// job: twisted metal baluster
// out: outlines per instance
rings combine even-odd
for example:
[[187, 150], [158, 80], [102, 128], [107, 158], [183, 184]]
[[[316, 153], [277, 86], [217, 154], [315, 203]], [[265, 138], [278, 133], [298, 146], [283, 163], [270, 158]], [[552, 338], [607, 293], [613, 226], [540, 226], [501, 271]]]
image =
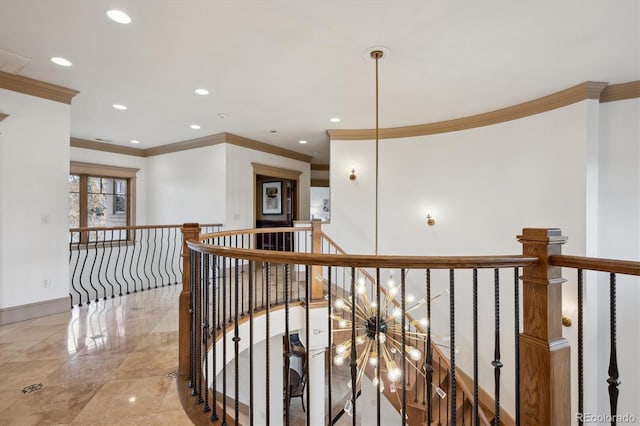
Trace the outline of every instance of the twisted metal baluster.
[[[222, 379], [223, 379], [222, 411], [223, 409], [222, 418], [222, 425], [227, 426], [227, 375], [226, 371], [227, 361], [227, 333], [224, 326], [222, 330], [223, 350]], [[223, 309], [222, 318], [226, 323], [227, 295], [227, 269], [226, 258], [222, 258], [222, 291]]]
[[[202, 323], [202, 340], [204, 352], [204, 387], [202, 391], [204, 395], [204, 402], [203, 413], [207, 413], [210, 409], [208, 395], [209, 397], [209, 386], [208, 388], [209, 370], [208, 341], [209, 335], [209, 290], [210, 256], [209, 254], [203, 254], [203, 261], [202, 269], [203, 273], [203, 278], [201, 281], [201, 286], [204, 293], [201, 297], [202, 303], [202, 310], [204, 319]], [[215, 400], [211, 402], [215, 404]]]
[[351, 340], [350, 369], [351, 377], [352, 419], [352, 425], [356, 426], [357, 413], [356, 400], [356, 392], [357, 362], [356, 343], [356, 333], [355, 329], [356, 323], [356, 318], [355, 314], [356, 308], [356, 301], [355, 297], [356, 293], [355, 288], [355, 269], [353, 266], [351, 269]]
[[578, 296], [577, 294], [578, 312], [578, 396], [578, 413], [581, 413], [578, 417], [578, 425], [583, 425], [583, 419], [584, 407], [583, 398], [584, 392], [583, 369], [583, 270], [578, 268], [577, 273], [578, 274], [577, 281], [577, 288]]
[[216, 367], [217, 361], [217, 332], [219, 328], [219, 313], [218, 315], [219, 308], [217, 301], [217, 289], [219, 288], [218, 281], [218, 269], [217, 271], [218, 260], [218, 256], [213, 256], [212, 269], [212, 319], [213, 323], [212, 330], [212, 369], [213, 373], [212, 378], [212, 388], [213, 398], [212, 405], [213, 407], [210, 419], [212, 421], [216, 421], [219, 419], [217, 411], [217, 403], [216, 399], [217, 389], [217, 377], [216, 373], [217, 369]]
[[427, 402], [426, 424], [430, 425], [433, 420], [433, 404], [431, 388], [433, 381], [433, 357], [431, 331], [431, 273], [430, 269], [426, 269], [426, 290], [427, 328], [426, 332], [427, 336], [425, 363], [425, 391]]
[[450, 361], [451, 365], [450, 376], [450, 412], [451, 424], [455, 425], [457, 424], [456, 419], [457, 415], [456, 410], [457, 386], [455, 371], [456, 370], [455, 357], [455, 297], [454, 274], [454, 270], [450, 268], [449, 290], [450, 288]]
[[235, 258], [234, 299], [234, 335], [233, 339], [234, 345], [234, 385], [235, 389], [234, 398], [235, 396], [234, 405], [234, 416], [237, 425], [239, 414], [239, 343], [241, 339], [239, 336], [239, 265], [239, 259]]
[[501, 356], [500, 351], [500, 312], [499, 289], [499, 269], [495, 268], [494, 271], [494, 295], [495, 317], [494, 340], [494, 360], [491, 362], [494, 367], [495, 391], [495, 405], [494, 407], [495, 413], [494, 417], [496, 426], [500, 424], [500, 369], [503, 365], [500, 359]]
[[607, 379], [611, 413], [611, 424], [616, 426], [617, 420], [617, 404], [619, 393], [618, 386], [622, 383], [619, 379], [619, 374], [617, 362], [617, 338], [616, 334], [617, 330], [616, 295], [616, 277], [615, 273], [610, 273], [610, 357], [608, 373], [610, 377]]
[[[289, 299], [287, 296], [289, 284], [288, 275], [285, 270], [284, 278], [285, 312], [285, 344], [283, 353], [284, 377], [285, 407], [285, 426], [289, 426], [290, 424], [290, 380], [289, 374], [290, 362], [289, 355], [290, 357], [290, 335], [289, 331], [290, 321], [290, 312]], [[285, 264], [285, 268], [289, 267]]]

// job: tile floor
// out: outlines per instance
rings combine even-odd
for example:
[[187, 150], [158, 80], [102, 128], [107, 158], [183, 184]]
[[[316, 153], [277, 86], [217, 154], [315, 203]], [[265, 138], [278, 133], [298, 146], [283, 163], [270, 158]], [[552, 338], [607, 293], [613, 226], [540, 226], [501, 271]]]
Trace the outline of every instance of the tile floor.
[[174, 374], [177, 367], [177, 355], [178, 297], [181, 286], [170, 286], [106, 300], [63, 313], [6, 325], [0, 328], [0, 425], [191, 425], [178, 400]]

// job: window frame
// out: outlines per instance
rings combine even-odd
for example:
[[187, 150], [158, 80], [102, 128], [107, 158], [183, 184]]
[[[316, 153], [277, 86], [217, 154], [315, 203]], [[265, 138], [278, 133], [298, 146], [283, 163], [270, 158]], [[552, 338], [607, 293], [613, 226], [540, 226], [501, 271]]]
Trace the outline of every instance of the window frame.
[[[125, 179], [127, 182], [126, 207], [126, 226], [135, 226], [136, 222], [136, 184], [137, 172], [141, 169], [135, 168], [123, 167], [81, 162], [71, 161], [69, 175], [77, 175], [80, 177], [79, 188], [79, 206], [80, 210], [79, 227], [84, 228], [88, 227], [88, 217], [87, 213], [88, 203], [88, 194], [87, 189], [88, 177], [93, 177], [113, 179]], [[82, 232], [80, 236], [80, 244], [85, 244], [89, 242], [88, 232]], [[116, 241], [127, 241], [132, 239], [132, 233], [127, 233], [127, 239], [105, 239], [101, 242]], [[114, 195], [116, 190], [114, 187]]]

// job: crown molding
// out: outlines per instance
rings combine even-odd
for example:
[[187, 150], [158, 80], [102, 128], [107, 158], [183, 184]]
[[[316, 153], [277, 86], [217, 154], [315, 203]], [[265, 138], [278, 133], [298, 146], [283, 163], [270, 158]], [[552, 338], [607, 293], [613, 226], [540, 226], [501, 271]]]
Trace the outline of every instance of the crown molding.
[[67, 104], [71, 104], [73, 97], [79, 93], [79, 91], [19, 75], [0, 71], [0, 88], [17, 92], [50, 100]]
[[71, 147], [95, 150], [98, 151], [114, 153], [135, 156], [144, 157], [144, 150], [130, 147], [123, 146], [88, 140], [77, 138], [72, 137], [70, 140], [70, 145]]
[[144, 157], [148, 157], [160, 155], [182, 151], [199, 148], [225, 143], [225, 132], [194, 139], [164, 145], [143, 150]]
[[329, 171], [329, 164], [311, 164], [311, 170], [314, 171]]
[[310, 156], [262, 142], [246, 138], [229, 133], [220, 133], [204, 137], [183, 141], [146, 149], [140, 149], [75, 138], [71, 138], [70, 143], [72, 147], [143, 157], [149, 157], [226, 143], [276, 155], [309, 163], [311, 162], [312, 156]]
[[601, 103], [624, 100], [629, 99], [636, 98], [640, 98], [640, 80], [624, 83], [608, 85], [602, 92], [600, 99]]
[[6, 118], [10, 116], [8, 114], [0, 113], [0, 122], [4, 120]]
[[[564, 90], [533, 100], [512, 106], [489, 112], [461, 118], [439, 122], [400, 127], [379, 129], [379, 139], [387, 139], [429, 135], [463, 130], [496, 124], [526, 117], [559, 108], [588, 99], [600, 99], [600, 94], [608, 83], [600, 82], [585, 82]], [[375, 139], [375, 129], [336, 130], [332, 129], [326, 132], [331, 140], [366, 140]]]
[[305, 154], [272, 145], [251, 139], [246, 138], [230, 133], [224, 133], [226, 142], [235, 145], [268, 153], [301, 161], [310, 163], [313, 157]]

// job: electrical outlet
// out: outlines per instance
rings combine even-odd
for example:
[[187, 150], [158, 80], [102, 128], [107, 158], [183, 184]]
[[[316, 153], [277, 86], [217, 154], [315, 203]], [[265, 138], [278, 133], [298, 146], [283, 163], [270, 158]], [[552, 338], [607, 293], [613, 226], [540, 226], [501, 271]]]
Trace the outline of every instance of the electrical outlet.
[[49, 279], [44, 279], [43, 282], [43, 287], [45, 288], [49, 288], [51, 283], [50, 277]]

